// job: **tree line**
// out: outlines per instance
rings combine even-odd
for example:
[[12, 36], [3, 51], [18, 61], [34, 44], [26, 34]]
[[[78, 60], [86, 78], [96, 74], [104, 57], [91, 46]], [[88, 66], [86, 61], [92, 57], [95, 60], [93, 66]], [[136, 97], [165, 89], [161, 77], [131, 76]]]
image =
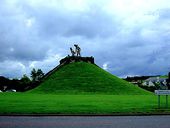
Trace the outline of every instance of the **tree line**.
[[22, 92], [33, 88], [37, 86], [38, 86], [42, 79], [44, 75], [43, 71], [41, 69], [37, 69], [37, 70], [34, 68], [33, 68], [30, 74], [30, 77], [29, 77], [25, 74], [19, 79], [13, 78], [15, 79], [10, 79], [3, 76], [0, 76], [0, 90], [4, 92], [9, 91], [7, 90], [12, 90], [12, 89], [17, 91], [18, 92]]

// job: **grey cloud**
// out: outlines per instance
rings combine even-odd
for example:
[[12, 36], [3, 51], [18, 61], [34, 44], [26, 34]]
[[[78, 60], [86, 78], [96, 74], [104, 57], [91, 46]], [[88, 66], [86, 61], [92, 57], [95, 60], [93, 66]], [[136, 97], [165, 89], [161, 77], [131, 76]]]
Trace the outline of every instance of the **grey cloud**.
[[[33, 60], [42, 58], [45, 56], [43, 50], [43, 49], [39, 41], [42, 41], [36, 37], [36, 32], [35, 28], [31, 28], [31, 29], [26, 27], [25, 20], [27, 20], [28, 17], [27, 17], [26, 13], [14, 6], [10, 8], [5, 4], [7, 3], [1, 3], [1, 7], [2, 6], [4, 7], [0, 9], [0, 22], [1, 26], [0, 35], [1, 33], [0, 40], [1, 48], [0, 52], [1, 56], [0, 55], [0, 60], [3, 61], [6, 59], [12, 59], [29, 60]], [[37, 48], [37, 42], [39, 46]]]
[[[78, 43], [82, 48], [82, 54], [85, 56], [94, 56], [97, 64], [101, 67], [104, 63], [108, 63], [108, 71], [118, 76], [133, 75], [147, 75], [164, 74], [168, 72], [169, 68], [168, 62], [170, 61], [169, 56], [169, 37], [168, 31], [163, 28], [159, 27], [163, 24], [169, 26], [168, 22], [162, 22], [163, 18], [168, 18], [168, 11], [164, 11], [160, 12], [160, 17], [150, 25], [138, 25], [134, 28], [129, 25], [129, 31], [123, 24], [119, 17], [112, 15], [101, 9], [102, 5], [98, 3], [98, 6], [90, 6], [88, 10], [83, 12], [63, 10], [59, 8], [45, 6], [43, 2], [43, 6], [37, 5], [32, 6], [28, 1], [21, 1], [9, 6], [7, 3], [0, 1], [0, 22], [1, 26], [0, 33], [0, 43], [1, 47], [0, 54], [0, 73], [3, 75], [11, 76], [10, 71], [13, 71], [12, 76], [19, 76], [24, 72], [28, 73], [30, 69], [30, 64], [36, 62], [35, 67], [41, 68], [47, 71], [54, 67], [58, 63], [58, 59], [54, 58], [50, 58], [50, 55], [58, 55], [63, 57], [69, 54], [69, 49], [74, 43]], [[26, 27], [25, 21], [33, 18], [34, 21], [31, 27]], [[152, 32], [150, 35], [146, 33], [146, 37], [142, 33], [145, 29]], [[16, 66], [11, 66], [9, 71], [7, 67], [12, 63]], [[5, 63], [6, 68], [2, 68]], [[20, 71], [21, 66], [24, 71]], [[15, 68], [19, 65], [20, 68]]]
[[119, 23], [114, 21], [114, 19], [112, 19], [112, 17], [105, 13], [101, 11], [95, 11], [95, 13], [88, 12], [88, 13], [78, 17], [80, 18], [76, 20], [75, 21], [71, 27], [66, 34], [66, 35], [71, 36], [77, 35], [81, 36], [85, 36], [87, 38], [96, 38], [94, 37], [106, 38], [111, 36], [118, 32], [119, 28]]
[[169, 70], [170, 69], [168, 63], [170, 60], [169, 56], [170, 50], [169, 51], [170, 46], [163, 40], [165, 39], [160, 36], [160, 40], [154, 40], [153, 42], [150, 40], [144, 39], [140, 33], [140, 32], [134, 34], [133, 32], [128, 34], [131, 37], [127, 37], [123, 40], [120, 40], [119, 45], [120, 46], [110, 45], [108, 46], [109, 50], [105, 50], [105, 51], [100, 53], [100, 55], [102, 56], [97, 56], [99, 53], [96, 53], [97, 59], [98, 59], [97, 64], [98, 62], [101, 67], [104, 62], [111, 62], [107, 65], [109, 66], [108, 71], [118, 76], [135, 75], [151, 75], [166, 74]]
[[118, 21], [117, 23], [117, 19], [115, 19], [105, 12], [99, 9], [91, 8], [90, 11], [84, 12], [76, 12], [62, 11], [57, 9], [51, 8], [52, 9], [46, 8], [41, 8], [38, 10], [36, 10], [29, 8], [31, 11], [29, 12], [32, 17], [34, 17], [39, 25], [39, 33], [43, 38], [47, 38], [48, 39], [54, 36], [62, 36], [67, 37], [78, 36], [82, 36], [88, 38], [95, 38], [96, 36], [103, 37], [107, 37], [114, 34], [118, 32], [120, 25]]

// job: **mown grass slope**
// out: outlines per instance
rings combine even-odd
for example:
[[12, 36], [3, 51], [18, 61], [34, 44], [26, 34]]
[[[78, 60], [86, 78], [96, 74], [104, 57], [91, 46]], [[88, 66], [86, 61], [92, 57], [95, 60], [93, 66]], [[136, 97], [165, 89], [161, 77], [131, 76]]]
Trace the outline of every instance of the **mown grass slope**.
[[28, 92], [37, 93], [43, 93], [62, 94], [105, 94], [122, 95], [120, 94], [141, 95], [150, 94], [150, 93], [123, 80], [109, 73], [97, 66], [96, 65], [84, 62], [76, 62], [64, 66], [62, 67], [58, 70], [54, 72], [46, 78], [43, 81], [39, 86]]

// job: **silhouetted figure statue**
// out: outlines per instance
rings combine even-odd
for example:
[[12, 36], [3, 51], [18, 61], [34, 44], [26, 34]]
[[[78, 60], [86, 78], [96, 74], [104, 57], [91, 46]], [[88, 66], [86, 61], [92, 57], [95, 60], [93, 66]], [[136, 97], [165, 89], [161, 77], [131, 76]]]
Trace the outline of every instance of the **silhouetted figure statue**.
[[75, 56], [76, 52], [70, 47], [70, 49], [72, 56]]
[[75, 48], [76, 57], [77, 56], [81, 56], [80, 51], [81, 53], [81, 48], [76, 44], [74, 44]]

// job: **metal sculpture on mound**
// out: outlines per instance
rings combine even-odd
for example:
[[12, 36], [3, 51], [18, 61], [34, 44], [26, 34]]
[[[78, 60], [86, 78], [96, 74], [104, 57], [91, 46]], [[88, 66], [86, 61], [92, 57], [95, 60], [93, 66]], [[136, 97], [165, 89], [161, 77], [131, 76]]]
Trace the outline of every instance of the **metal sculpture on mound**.
[[81, 52], [80, 54], [81, 50], [81, 48], [76, 44], [74, 44], [75, 48], [75, 49], [74, 51], [72, 47], [70, 47], [70, 49], [72, 56], [81, 56]]
[[45, 74], [43, 78], [46, 78], [54, 72], [60, 68], [64, 65], [69, 64], [75, 62], [85, 62], [93, 64], [95, 64], [94, 59], [94, 57], [90, 56], [92, 57], [81, 57], [81, 48], [76, 44], [74, 44], [75, 48], [75, 49], [74, 51], [72, 47], [70, 47], [71, 56], [69, 55], [64, 58], [60, 60], [60, 64], [46, 74]]
[[69, 55], [66, 57], [60, 60], [60, 65], [64, 64], [68, 64], [74, 62], [82, 61], [94, 64], [94, 58], [92, 57], [81, 57], [81, 49], [78, 44], [74, 44], [75, 50], [71, 47], [70, 48], [71, 56]]

